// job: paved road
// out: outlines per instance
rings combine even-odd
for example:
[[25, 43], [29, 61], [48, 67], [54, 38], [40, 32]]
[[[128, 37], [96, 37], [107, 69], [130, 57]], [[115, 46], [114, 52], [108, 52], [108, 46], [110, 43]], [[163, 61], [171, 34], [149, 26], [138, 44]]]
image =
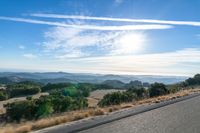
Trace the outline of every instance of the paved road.
[[196, 97], [179, 102], [153, 110], [136, 115], [129, 117], [116, 121], [98, 126], [87, 130], [82, 131], [79, 133], [200, 133], [200, 96], [199, 96], [197, 97]]

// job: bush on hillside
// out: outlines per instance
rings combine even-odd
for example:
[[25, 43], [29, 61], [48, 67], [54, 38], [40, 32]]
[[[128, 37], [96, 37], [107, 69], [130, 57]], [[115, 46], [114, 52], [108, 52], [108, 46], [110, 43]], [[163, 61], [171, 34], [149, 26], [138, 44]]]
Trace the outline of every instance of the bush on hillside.
[[150, 97], [159, 96], [164, 95], [169, 93], [169, 92], [166, 87], [165, 84], [161, 83], [155, 83], [150, 85], [152, 86], [149, 88], [149, 93]]
[[1, 91], [0, 92], [0, 101], [7, 100], [8, 98], [8, 97], [7, 93], [3, 90]]
[[31, 99], [23, 101], [19, 101], [11, 103], [6, 104], [5, 106], [6, 110], [6, 114], [10, 120], [18, 121], [18, 122], [22, 119], [27, 119], [29, 120], [36, 119], [48, 116], [54, 113], [57, 113], [67, 111], [82, 109], [88, 107], [87, 99], [85, 98], [72, 98], [68, 96], [64, 96], [59, 93], [54, 93], [47, 96], [42, 96], [38, 99]]
[[134, 100], [135, 98], [136, 100], [136, 95], [134, 93], [124, 92], [115, 92], [107, 94], [103, 97], [103, 99], [97, 104], [102, 107], [106, 106], [115, 105], [116, 105], [126, 102], [130, 102]]
[[137, 98], [138, 99], [139, 99], [143, 98], [148, 97], [148, 92], [145, 88], [141, 87], [142, 88], [132, 88], [127, 90], [127, 92], [133, 93], [136, 94]]

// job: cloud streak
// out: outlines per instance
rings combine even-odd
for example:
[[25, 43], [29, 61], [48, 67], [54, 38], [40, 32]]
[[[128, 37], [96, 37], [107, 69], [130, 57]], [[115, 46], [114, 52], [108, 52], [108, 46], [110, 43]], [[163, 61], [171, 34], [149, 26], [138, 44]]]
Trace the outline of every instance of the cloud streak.
[[28, 54], [24, 54], [23, 56], [28, 59], [36, 59], [37, 57], [38, 56], [31, 53], [26, 53]]
[[[120, 56], [104, 56], [98, 57], [76, 58], [62, 60], [59, 60], [49, 61], [45, 63], [40, 63], [28, 66], [26, 67], [28, 68], [32, 68], [33, 69], [38, 68], [42, 69], [46, 71], [65, 71], [93, 73], [105, 73], [110, 74], [108, 73], [123, 74], [131, 74], [164, 75], [185, 75], [190, 76], [195, 74], [199, 71], [200, 59], [200, 49], [198, 48], [187, 48], [189, 49], [184, 49], [176, 51], [161, 53], [148, 54], [142, 55]], [[24, 65], [28, 65], [30, 64], [26, 64]], [[7, 63], [4, 64], [7, 65]], [[50, 68], [48, 67], [51, 66]], [[81, 65], [81, 70], [80, 68]]]
[[188, 75], [192, 75], [196, 73], [199, 69], [197, 64], [200, 64], [200, 49], [196, 48], [187, 48], [189, 49], [184, 49], [176, 51], [170, 52], [161, 53], [147, 54], [141, 55], [119, 56], [109, 56], [81, 58], [81, 59], [74, 60], [72, 61], [77, 63], [84, 64], [88, 64], [85, 66], [89, 67], [88, 71], [86, 67], [82, 69], [89, 73], [89, 70], [93, 70], [95, 72], [101, 71], [101, 73], [109, 73], [130, 74], [153, 74], [174, 75], [184, 75], [186, 72]]
[[137, 19], [121, 18], [104, 17], [99, 17], [85, 16], [69, 15], [52, 14], [45, 14], [39, 13], [41, 14], [31, 14], [31, 16], [39, 17], [50, 18], [55, 18], [72, 19], [77, 19], [88, 20], [92, 20], [109, 21], [124, 22], [128, 22], [145, 23], [161, 24], [174, 25], [181, 25], [196, 26], [200, 26], [200, 22], [196, 21], [179, 21], [165, 20], [149, 19]]
[[13, 17], [8, 17], [0, 16], [0, 20], [14, 21], [18, 22], [22, 22], [36, 24], [42, 24], [54, 26], [58, 26], [72, 28], [83, 29], [88, 30], [92, 30], [109, 31], [115, 31], [136, 30], [153, 30], [168, 29], [173, 27], [169, 25], [152, 25], [154, 24], [148, 25], [130, 25], [114, 26], [105, 26], [89, 25], [72, 24], [70, 24], [58, 22], [45, 21], [39, 20], [29, 19]]

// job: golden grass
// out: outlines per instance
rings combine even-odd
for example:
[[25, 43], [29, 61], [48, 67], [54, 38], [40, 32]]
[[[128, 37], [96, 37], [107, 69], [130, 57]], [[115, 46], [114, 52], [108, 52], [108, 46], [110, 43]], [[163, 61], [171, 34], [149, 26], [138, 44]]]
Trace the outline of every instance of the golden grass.
[[48, 118], [44, 118], [36, 121], [31, 121], [18, 124], [14, 123], [10, 123], [10, 124], [3, 126], [5, 127], [0, 127], [0, 133], [24, 133], [29, 132], [33, 130], [38, 130], [43, 128], [50, 127], [52, 126], [70, 122], [86, 118], [91, 117], [107, 114], [111, 112], [118, 111], [116, 110], [124, 109], [128, 108], [135, 107], [138, 105], [150, 104], [157, 103], [168, 100], [176, 99], [176, 98], [185, 96], [191, 94], [200, 92], [200, 89], [191, 89], [189, 90], [183, 90], [176, 93], [162, 96], [151, 98], [145, 99], [131, 103], [126, 103], [119, 105], [112, 106], [103, 108], [95, 107], [97, 108], [90, 108], [83, 110], [67, 112], [66, 113], [58, 114]]
[[90, 97], [87, 98], [89, 106], [90, 107], [97, 107], [97, 105], [99, 101], [99, 100], [96, 99], [91, 97]]
[[5, 112], [5, 110], [4, 109], [0, 109], [0, 114], [6, 113]]

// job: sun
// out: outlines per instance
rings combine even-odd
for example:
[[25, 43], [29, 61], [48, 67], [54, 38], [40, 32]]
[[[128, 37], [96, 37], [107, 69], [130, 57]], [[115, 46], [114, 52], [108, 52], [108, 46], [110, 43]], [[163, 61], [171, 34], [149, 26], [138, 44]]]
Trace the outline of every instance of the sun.
[[130, 32], [132, 33], [126, 33], [121, 36], [117, 39], [117, 43], [115, 43], [119, 46], [117, 46], [118, 48], [115, 52], [118, 54], [133, 54], [141, 52], [144, 48], [144, 45], [146, 41], [146, 36], [144, 34], [140, 33]]

